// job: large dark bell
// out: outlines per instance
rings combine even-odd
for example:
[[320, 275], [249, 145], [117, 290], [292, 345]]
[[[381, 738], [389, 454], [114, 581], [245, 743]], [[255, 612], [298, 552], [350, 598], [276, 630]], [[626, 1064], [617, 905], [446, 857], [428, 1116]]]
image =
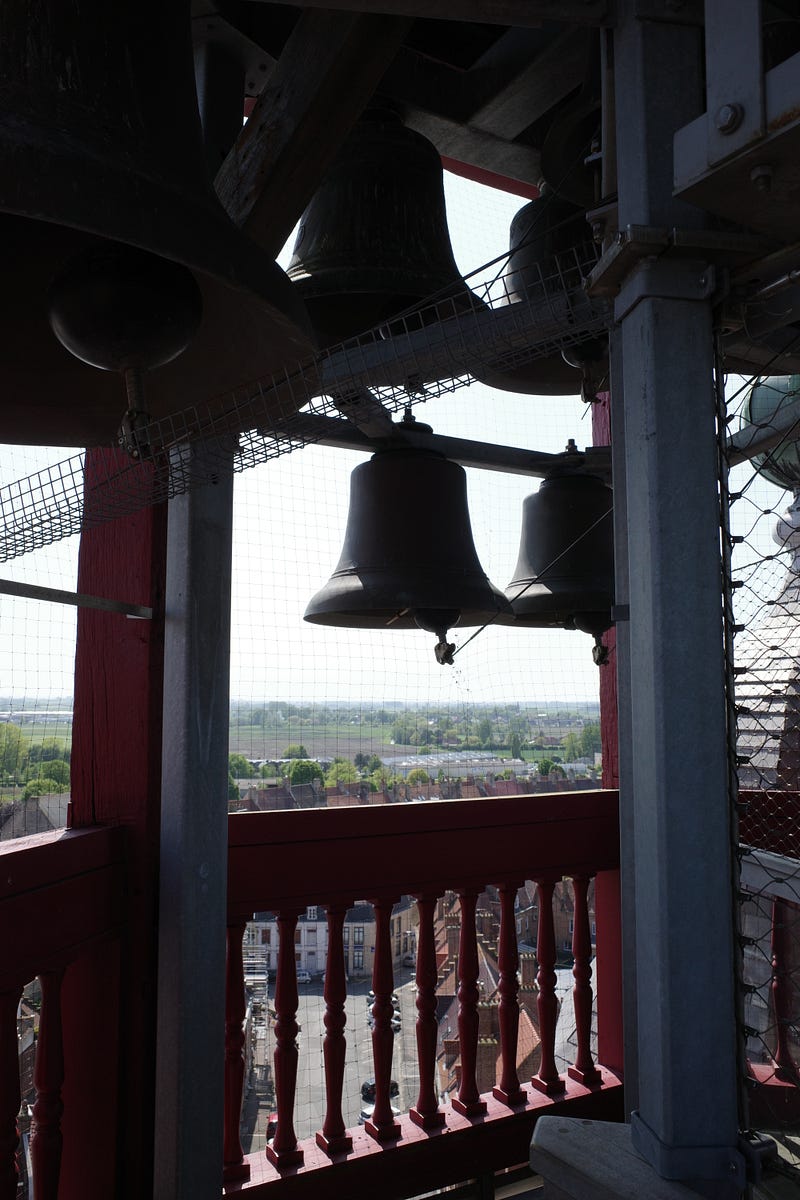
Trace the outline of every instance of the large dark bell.
[[[79, 268], [85, 254], [105, 247], [134, 246], [189, 270], [202, 300], [199, 327], [182, 354], [152, 372], [147, 381], [147, 407], [155, 419], [197, 406], [208, 416], [230, 411], [230, 391], [254, 379], [261, 379], [314, 353], [313, 339], [300, 298], [278, 267], [235, 227], [219, 203], [207, 175], [197, 104], [188, 0], [36, 0], [5, 0], [0, 55], [3, 101], [0, 117], [0, 210], [2, 214], [3, 286], [0, 302], [0, 441], [76, 446], [113, 442], [125, 405], [125, 387], [114, 373], [99, 371], [72, 355], [55, 337], [48, 320], [48, 296], [54, 280]], [[276, 413], [288, 402], [285, 395], [276, 393]], [[191, 333], [191, 312], [183, 330]]]
[[460, 275], [454, 259], [447, 228], [441, 159], [433, 145], [386, 110], [371, 109], [355, 124], [302, 217], [288, 272], [307, 308], [315, 331], [322, 345], [330, 345], [363, 332], [442, 291], [478, 306]]
[[525, 499], [519, 557], [513, 579], [505, 591], [514, 612], [515, 624], [543, 627], [575, 628], [597, 636], [610, 627], [614, 589], [613, 560], [612, 490], [595, 476], [564, 474], [544, 479], [538, 491]]
[[490, 583], [479, 562], [472, 535], [467, 504], [466, 475], [461, 466], [430, 450], [395, 449], [380, 451], [352, 472], [350, 503], [343, 553], [329, 582], [310, 600], [304, 618], [313, 623], [354, 628], [429, 629], [442, 636], [452, 625], [480, 625], [511, 609], [501, 592]]
[[[587, 240], [588, 234], [584, 210], [548, 191], [516, 212], [510, 227], [510, 251], [507, 270], [502, 279], [503, 294], [499, 304], [514, 304], [529, 301], [534, 305], [544, 302], [546, 315], [563, 303], [564, 289], [580, 287], [581, 279], [574, 250]], [[607, 355], [606, 342], [593, 339], [575, 347], [569, 360], [557, 352], [516, 365], [497, 362], [476, 373], [480, 381], [501, 390], [542, 395], [574, 395], [581, 391], [581, 368], [586, 360], [592, 363]], [[568, 332], [569, 311], [564, 307], [564, 333]]]

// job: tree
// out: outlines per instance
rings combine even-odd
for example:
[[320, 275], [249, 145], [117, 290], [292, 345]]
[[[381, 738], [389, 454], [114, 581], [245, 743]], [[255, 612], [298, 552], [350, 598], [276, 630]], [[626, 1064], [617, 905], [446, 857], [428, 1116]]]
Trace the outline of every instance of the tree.
[[61, 784], [51, 778], [45, 777], [38, 777], [27, 783], [23, 791], [22, 796], [23, 800], [50, 794], [61, 794], [65, 789]]
[[249, 778], [253, 776], [254, 772], [252, 766], [242, 754], [239, 753], [229, 754], [229, 772], [233, 778]]
[[354, 755], [353, 762], [356, 768], [362, 771], [366, 770], [370, 760], [368, 755], [362, 752], [359, 752]]
[[4, 777], [16, 777], [22, 757], [22, 732], [18, 726], [10, 722], [0, 724], [0, 771]]
[[538, 762], [538, 771], [541, 776], [546, 777], [549, 775], [555, 764], [553, 763], [552, 759], [544, 757]]
[[523, 739], [521, 734], [515, 731], [510, 734], [509, 741], [509, 747], [512, 758], [522, 758], [523, 748]]
[[569, 731], [566, 736], [564, 742], [564, 757], [567, 762], [574, 762], [581, 757], [583, 752], [581, 735], [573, 731]]
[[228, 784], [227, 797], [229, 801], [234, 800], [240, 800], [240, 793], [238, 785], [233, 775], [229, 771], [228, 778]]
[[411, 770], [407, 777], [407, 783], [412, 786], [430, 783], [430, 776], [423, 768], [419, 767]]
[[584, 725], [581, 734], [581, 748], [583, 756], [592, 758], [594, 753], [601, 750], [601, 735], [599, 722], [591, 722]]
[[325, 777], [325, 784], [328, 786], [337, 786], [341, 784], [347, 784], [354, 783], [359, 781], [359, 774], [355, 766], [351, 762], [340, 759], [334, 761], [331, 766]]
[[70, 769], [67, 762], [57, 760], [48, 762], [29, 774], [29, 781], [36, 782], [44, 778], [57, 784], [57, 791], [68, 790], [70, 779]]
[[493, 726], [491, 721], [487, 716], [479, 720], [476, 731], [479, 740], [482, 746], [489, 748], [492, 743]]
[[307, 759], [295, 759], [290, 766], [288, 774], [288, 779], [292, 785], [309, 784], [315, 779], [324, 780], [324, 774], [319, 764]]
[[57, 738], [44, 739], [38, 745], [32, 744], [28, 747], [27, 758], [29, 763], [44, 761], [63, 760], [69, 763], [70, 753]]
[[291, 744], [284, 749], [283, 758], [290, 758], [307, 760], [309, 757], [308, 752], [303, 744]]

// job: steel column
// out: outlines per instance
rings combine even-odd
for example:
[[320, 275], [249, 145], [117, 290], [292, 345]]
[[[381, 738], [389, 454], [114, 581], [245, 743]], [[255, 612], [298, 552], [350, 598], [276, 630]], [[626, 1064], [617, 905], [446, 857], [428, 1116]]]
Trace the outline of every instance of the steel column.
[[[734, 987], [732, 874], [724, 677], [715, 410], [712, 388], [712, 317], [710, 301], [703, 298], [704, 265], [674, 260], [660, 290], [660, 263], [649, 265], [643, 287], [640, 266], [623, 282], [615, 313], [621, 323], [627, 535], [630, 599], [630, 762], [621, 761], [622, 823], [632, 822], [633, 868], [624, 884], [623, 909], [635, 922], [639, 1108], [632, 1116], [632, 1142], [662, 1177], [684, 1180], [708, 1195], [729, 1196], [744, 1186], [743, 1159], [736, 1149], [738, 1124]], [[637, 18], [634, 3], [625, 3], [615, 36], [619, 202], [620, 224], [698, 226], [704, 214], [672, 199], [672, 140], [675, 129], [703, 109], [700, 34], [696, 29]]]

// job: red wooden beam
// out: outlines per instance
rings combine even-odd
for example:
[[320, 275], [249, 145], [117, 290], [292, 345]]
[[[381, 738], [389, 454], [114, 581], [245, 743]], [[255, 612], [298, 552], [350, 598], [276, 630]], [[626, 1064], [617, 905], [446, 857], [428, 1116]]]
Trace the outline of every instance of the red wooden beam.
[[314, 900], [335, 901], [344, 894], [377, 897], [434, 890], [449, 878], [464, 887], [483, 883], [489, 875], [494, 883], [555, 871], [559, 874], [579, 874], [614, 869], [619, 863], [617, 793], [613, 790], [403, 805], [235, 814], [229, 818], [229, 915], [240, 915], [293, 902], [303, 907]]

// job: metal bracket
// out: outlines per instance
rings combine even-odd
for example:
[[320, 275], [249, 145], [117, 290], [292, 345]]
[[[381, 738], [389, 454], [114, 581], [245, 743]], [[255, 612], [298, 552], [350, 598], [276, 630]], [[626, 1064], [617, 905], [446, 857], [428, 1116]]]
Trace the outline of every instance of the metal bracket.
[[716, 265], [735, 266], [766, 254], [774, 249], [774, 241], [761, 235], [727, 231], [654, 227], [631, 224], [618, 232], [614, 244], [607, 249], [584, 282], [585, 290], [592, 297], [614, 297], [636, 264], [642, 260], [655, 258], [692, 259], [699, 263], [712, 262]]
[[650, 298], [707, 301], [716, 289], [717, 275], [713, 267], [691, 260], [652, 259], [639, 262], [633, 269], [620, 290], [615, 303], [615, 319], [620, 322], [641, 301]]

